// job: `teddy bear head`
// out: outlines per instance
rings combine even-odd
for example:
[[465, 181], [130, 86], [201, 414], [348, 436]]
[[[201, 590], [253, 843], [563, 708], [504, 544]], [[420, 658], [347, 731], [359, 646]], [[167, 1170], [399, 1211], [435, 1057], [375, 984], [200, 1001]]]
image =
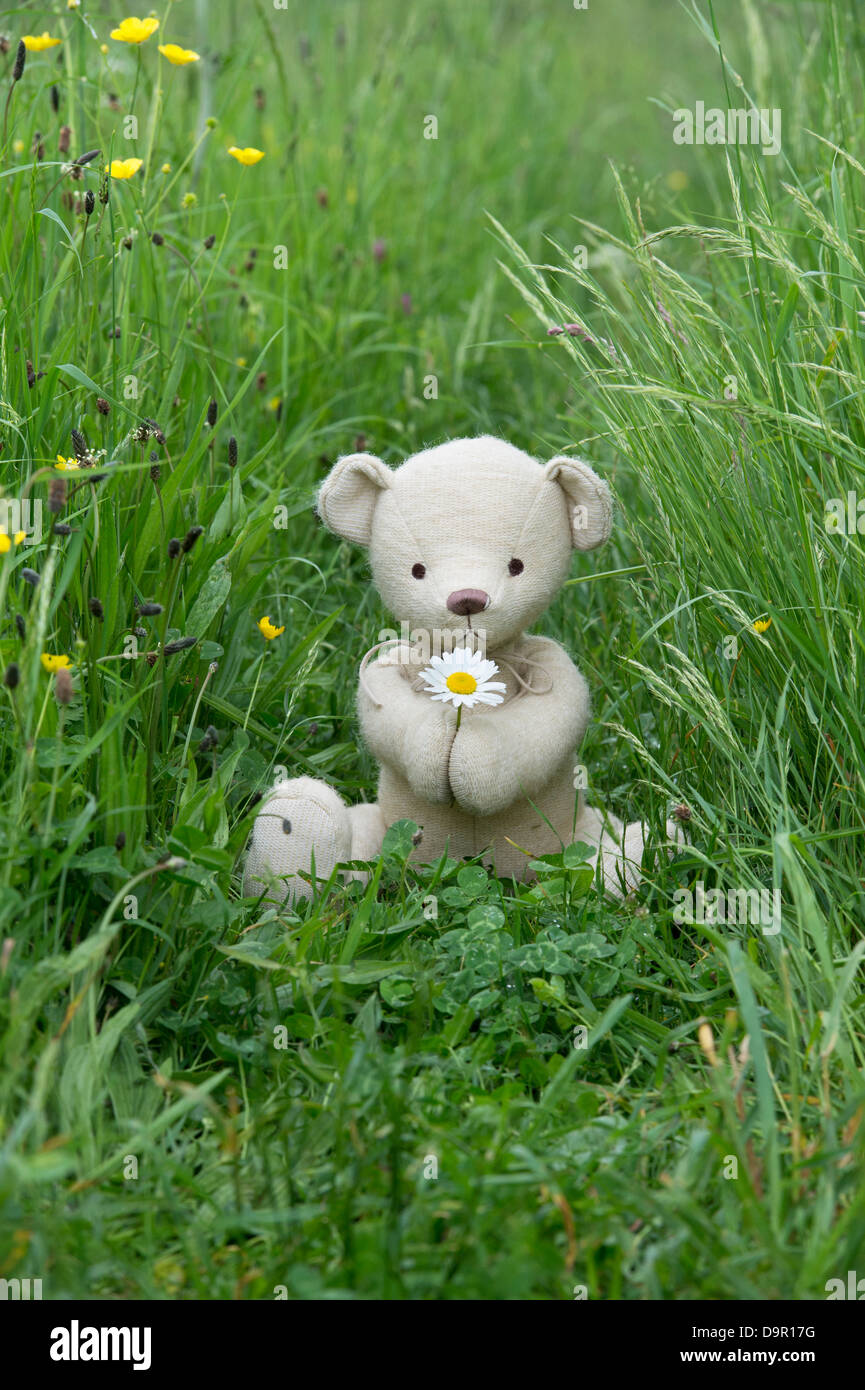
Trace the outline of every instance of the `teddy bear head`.
[[612, 511], [609, 489], [584, 462], [561, 456], [543, 465], [511, 444], [490, 436], [456, 439], [419, 452], [393, 470], [370, 453], [353, 454], [339, 459], [319, 491], [317, 509], [325, 525], [338, 536], [368, 547], [373, 578], [387, 608], [396, 618], [429, 634], [481, 631], [488, 649], [494, 650], [513, 640], [542, 614], [567, 578], [572, 550], [591, 550], [602, 544], [611, 533]]

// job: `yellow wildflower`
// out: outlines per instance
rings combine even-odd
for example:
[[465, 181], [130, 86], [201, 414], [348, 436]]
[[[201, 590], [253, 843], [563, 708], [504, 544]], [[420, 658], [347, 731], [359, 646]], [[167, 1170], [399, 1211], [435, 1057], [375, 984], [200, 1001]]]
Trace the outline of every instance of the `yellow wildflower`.
[[77, 459], [72, 457], [66, 458], [58, 454], [55, 468], [61, 471], [76, 470], [81, 467]]
[[756, 632], [761, 634], [766, 632], [772, 623], [772, 618], [761, 620], [756, 620], [753, 624], [753, 630]]
[[269, 615], [261, 618], [257, 625], [260, 630], [267, 641], [270, 641], [281, 635], [285, 630], [284, 626], [276, 628], [270, 621]]
[[164, 174], [171, 173], [171, 165], [169, 162], [165, 162], [161, 167], [161, 172]]
[[143, 159], [135, 157], [131, 157], [123, 160], [113, 160], [110, 165], [105, 165], [105, 171], [110, 173], [113, 180], [125, 180], [134, 176], [143, 164]]
[[159, 19], [151, 17], [142, 20], [136, 17], [130, 17], [123, 20], [117, 28], [111, 31], [110, 37], [116, 41], [134, 44], [140, 44], [146, 41], [159, 27]]
[[54, 673], [61, 669], [67, 669], [71, 668], [72, 664], [71, 658], [65, 654], [54, 654], [45, 652], [41, 654], [41, 663], [44, 669], [50, 673]]
[[5, 554], [12, 548], [13, 544], [17, 547], [25, 538], [26, 532], [22, 531], [16, 532], [12, 538], [5, 532], [0, 531], [0, 554]]
[[229, 148], [228, 153], [240, 163], [246, 166], [257, 164], [260, 160], [264, 158], [264, 152], [253, 147], [248, 147], [242, 148], [235, 146]]
[[159, 46], [159, 52], [173, 65], [180, 66], [199, 61], [200, 55], [193, 50], [184, 48], [176, 44], [171, 43]]
[[46, 29], [40, 36], [26, 35], [22, 38], [27, 52], [41, 52], [61, 43], [61, 38], [52, 38]]

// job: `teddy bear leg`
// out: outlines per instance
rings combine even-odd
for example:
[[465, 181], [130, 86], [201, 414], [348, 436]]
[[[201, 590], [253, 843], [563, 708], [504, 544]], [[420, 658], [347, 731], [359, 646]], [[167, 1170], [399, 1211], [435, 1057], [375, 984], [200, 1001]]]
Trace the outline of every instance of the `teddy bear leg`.
[[265, 901], [293, 903], [312, 896], [312, 885], [298, 876], [299, 870], [309, 874], [314, 857], [316, 879], [327, 881], [337, 863], [352, 858], [352, 826], [349, 810], [335, 791], [325, 782], [306, 776], [277, 784], [264, 803], [255, 820], [244, 873], [244, 895], [255, 896], [266, 890]]
[[[635, 822], [624, 825], [618, 818], [611, 816], [602, 817], [594, 808], [586, 806], [575, 830], [573, 839], [598, 844], [602, 878], [605, 890], [619, 899], [636, 890], [642, 880], [641, 865], [649, 828], [645, 823]], [[681, 844], [685, 841], [680, 826], [668, 820], [666, 827], [668, 838], [675, 844]]]
[[[371, 860], [377, 858], [381, 851], [386, 825], [382, 812], [376, 803], [362, 803], [348, 809], [348, 815], [351, 827], [351, 851], [349, 857], [353, 860]], [[368, 882], [369, 874], [361, 870], [351, 870], [346, 873], [346, 878], [359, 880], [364, 883]]]

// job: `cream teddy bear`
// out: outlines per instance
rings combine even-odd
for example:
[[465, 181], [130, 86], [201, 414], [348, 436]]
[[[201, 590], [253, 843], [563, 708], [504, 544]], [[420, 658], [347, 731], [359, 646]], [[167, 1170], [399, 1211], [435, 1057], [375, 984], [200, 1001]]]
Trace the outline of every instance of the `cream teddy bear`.
[[572, 548], [590, 551], [608, 539], [613, 521], [610, 491], [586, 463], [560, 456], [543, 465], [505, 441], [485, 436], [455, 440], [421, 451], [393, 470], [368, 452], [339, 459], [318, 493], [318, 512], [332, 533], [368, 548], [373, 577], [386, 607], [402, 621], [407, 639], [374, 647], [361, 664], [357, 711], [364, 740], [380, 765], [377, 802], [349, 807], [327, 783], [304, 776], [277, 784], [257, 814], [246, 866], [244, 892], [282, 902], [310, 896], [312, 887], [297, 871], [326, 881], [340, 862], [376, 858], [388, 825], [404, 818], [418, 823], [423, 835], [414, 857], [432, 863], [446, 851], [455, 858], [482, 855], [500, 875], [529, 876], [528, 861], [579, 840], [596, 846], [603, 885], [617, 896], [637, 886], [646, 827], [600, 816], [575, 788], [575, 752], [587, 727], [591, 707], [586, 682], [560, 644], [526, 631], [542, 615], [568, 575]]

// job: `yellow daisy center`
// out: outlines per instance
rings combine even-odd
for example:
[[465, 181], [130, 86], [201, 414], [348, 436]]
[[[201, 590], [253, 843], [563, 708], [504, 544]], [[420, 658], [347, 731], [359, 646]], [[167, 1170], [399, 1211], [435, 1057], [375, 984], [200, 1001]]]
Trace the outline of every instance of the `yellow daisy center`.
[[447, 677], [446, 683], [447, 687], [452, 693], [464, 695], [474, 693], [477, 688], [477, 681], [472, 675], [466, 672], [455, 672]]

